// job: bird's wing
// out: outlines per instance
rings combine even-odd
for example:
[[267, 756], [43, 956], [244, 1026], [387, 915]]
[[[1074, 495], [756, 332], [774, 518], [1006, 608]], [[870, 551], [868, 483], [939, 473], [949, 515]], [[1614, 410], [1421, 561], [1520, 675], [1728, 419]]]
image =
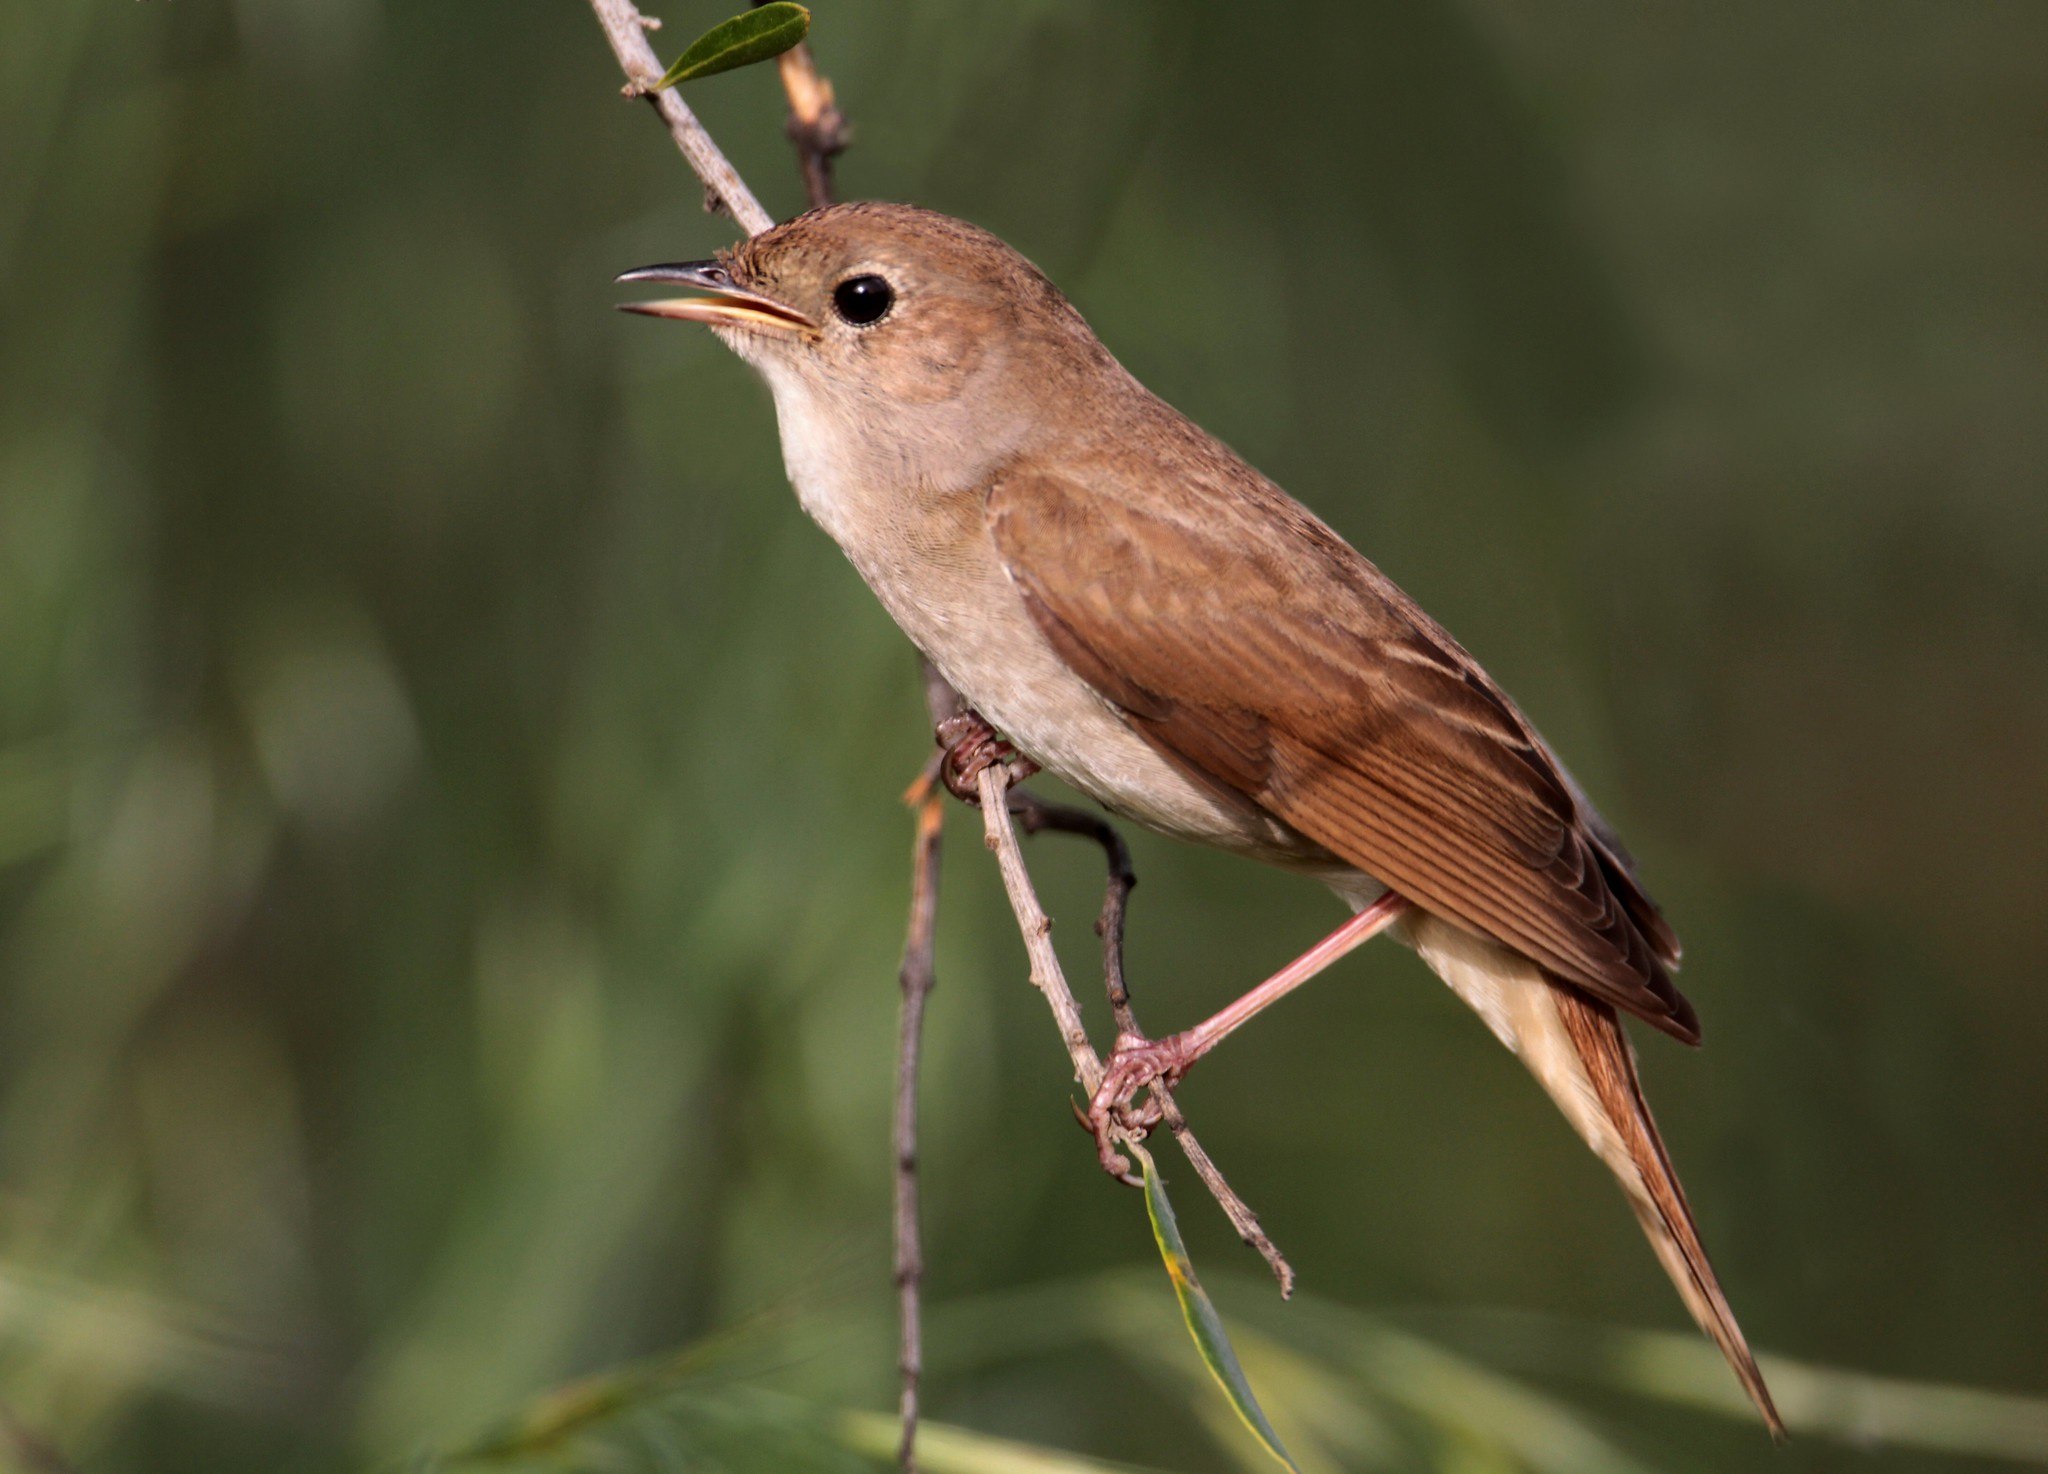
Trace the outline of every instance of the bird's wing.
[[1689, 1043], [1698, 1042], [1697, 1016], [1670, 980], [1678, 942], [1530, 725], [1457, 643], [1335, 533], [1269, 483], [1192, 476], [1169, 497], [1127, 498], [1112, 482], [1018, 473], [995, 482], [986, 501], [992, 538], [1035, 622], [1069, 665], [1163, 753], [1209, 781], [1225, 785], [1431, 913], [1525, 955], [1559, 978]]

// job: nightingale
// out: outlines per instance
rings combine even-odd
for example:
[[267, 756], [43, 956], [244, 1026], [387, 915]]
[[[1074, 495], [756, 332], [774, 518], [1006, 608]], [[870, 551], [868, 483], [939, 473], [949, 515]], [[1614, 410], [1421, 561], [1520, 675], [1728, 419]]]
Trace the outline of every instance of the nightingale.
[[1382, 929], [1405, 941], [1523, 1062], [1615, 1178], [1691, 1314], [1722, 1352], [1775, 1437], [1784, 1427], [1715, 1274], [1642, 1090], [1621, 1014], [1691, 1045], [1700, 1040], [1696, 1013], [1672, 982], [1680, 946], [1619, 841], [1517, 706], [1446, 631], [1328, 525], [1125, 371], [1058, 289], [1022, 255], [979, 227], [911, 206], [858, 202], [808, 212], [704, 261], [638, 268], [620, 281], [682, 283], [700, 296], [624, 305], [633, 312], [705, 324], [768, 382], [788, 477], [804, 510], [833, 538], [897, 624], [973, 708], [972, 729], [953, 734], [948, 762], [957, 781], [991, 760], [1043, 767], [1114, 812], [1163, 834], [1299, 872], [1330, 886], [1354, 914], [1328, 938], [1211, 1019], [1167, 1040], [1119, 1039], [1089, 1113], [1100, 1139], [1147, 1083], [1169, 1081], [1244, 1021]]

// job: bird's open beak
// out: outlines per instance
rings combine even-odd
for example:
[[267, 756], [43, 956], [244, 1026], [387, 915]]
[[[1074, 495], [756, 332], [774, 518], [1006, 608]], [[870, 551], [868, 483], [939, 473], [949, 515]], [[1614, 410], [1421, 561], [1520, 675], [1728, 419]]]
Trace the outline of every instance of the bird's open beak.
[[624, 273], [615, 279], [620, 283], [643, 282], [680, 283], [706, 291], [707, 296], [619, 304], [619, 310], [664, 318], [787, 334], [816, 334], [819, 326], [810, 317], [769, 297], [737, 286], [727, 268], [712, 260], [647, 266]]

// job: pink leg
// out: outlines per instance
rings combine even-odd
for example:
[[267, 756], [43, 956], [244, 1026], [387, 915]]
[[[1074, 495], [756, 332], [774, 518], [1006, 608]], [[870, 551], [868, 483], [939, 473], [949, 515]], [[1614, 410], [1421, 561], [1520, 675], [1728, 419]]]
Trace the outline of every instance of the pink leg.
[[1146, 1127], [1157, 1119], [1156, 1112], [1139, 1113], [1133, 1122], [1128, 1109], [1133, 1096], [1157, 1079], [1174, 1084], [1190, 1066], [1246, 1022], [1394, 923], [1409, 909], [1407, 900], [1389, 891], [1292, 962], [1206, 1020], [1185, 1031], [1157, 1041], [1123, 1035], [1106, 1064], [1103, 1080], [1091, 1098], [1087, 1119], [1107, 1157], [1113, 1120]]

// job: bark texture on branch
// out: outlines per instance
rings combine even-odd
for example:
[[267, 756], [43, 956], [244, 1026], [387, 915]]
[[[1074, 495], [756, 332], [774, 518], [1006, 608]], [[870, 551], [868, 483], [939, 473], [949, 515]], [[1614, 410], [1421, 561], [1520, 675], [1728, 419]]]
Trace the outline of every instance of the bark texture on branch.
[[[899, 1312], [899, 1468], [914, 1474], [923, 1371], [921, 1317], [924, 1264], [921, 1235], [919, 1094], [925, 1001], [936, 984], [935, 950], [945, 797], [938, 775], [940, 757], [935, 753], [905, 796], [917, 814], [906, 941], [899, 976], [901, 1004], [892, 1134], [894, 1157], [894, 1260]], [[921, 666], [927, 711], [933, 727], [962, 710], [962, 699], [927, 660]]]
[[797, 150], [810, 207], [817, 208], [834, 202], [833, 161], [850, 142], [850, 128], [839, 109], [831, 82], [817, 71], [808, 43], [801, 43], [778, 58], [778, 67], [790, 108], [787, 130]]
[[976, 780], [985, 829], [985, 844], [996, 856], [1003, 883], [1030, 962], [1030, 982], [1046, 998], [1082, 1089], [1091, 1096], [1102, 1082], [1103, 1065], [1089, 1040], [1078, 1004], [1066, 981], [1050, 937], [1052, 922], [1037, 897], [1020, 848], [1007, 799], [1010, 774], [997, 762], [983, 769]]
[[[1105, 983], [1119, 1037], [1145, 1037], [1136, 1019], [1125, 977], [1124, 940], [1128, 898], [1137, 881], [1127, 845], [1112, 824], [1094, 813], [1069, 806], [1052, 804], [1022, 790], [1009, 793], [1009, 807], [1028, 836], [1052, 830], [1090, 840], [1102, 848], [1107, 870], [1104, 905], [1094, 929], [1102, 940]], [[1192, 1131], [1164, 1081], [1154, 1081], [1147, 1089], [1160, 1108], [1160, 1117], [1242, 1241], [1261, 1255], [1278, 1281], [1283, 1298], [1291, 1296], [1296, 1274], [1243, 1198], [1229, 1184]]]
[[[1030, 959], [1030, 980], [1047, 999], [1083, 1091], [1092, 1096], [1102, 1080], [1103, 1064], [1087, 1037], [1080, 1010], [1067, 984], [1050, 937], [1052, 923], [1036, 897], [1011, 818], [1021, 818], [1028, 832], [1052, 829], [1088, 837], [1103, 847], [1110, 871], [1104, 910], [1097, 927], [1104, 941], [1105, 973], [1120, 1032], [1140, 1036], [1124, 982], [1123, 951], [1125, 904], [1136, 879], [1125, 844], [1112, 826], [1095, 815], [1009, 792], [1009, 774], [1000, 762], [984, 769], [976, 778], [988, 847], [995, 852], [1013, 913]], [[1168, 1090], [1154, 1086], [1162, 1117], [1204, 1184], [1223, 1209], [1244, 1242], [1262, 1255], [1275, 1275], [1284, 1296], [1292, 1293], [1295, 1273], [1239, 1195], [1232, 1189], [1185, 1121]]]
[[916, 811], [911, 894], [905, 947], [899, 975], [901, 999], [892, 1135], [895, 1165], [893, 1214], [894, 1274], [899, 1306], [899, 1467], [914, 1472], [923, 1365], [921, 1310], [924, 1264], [921, 1238], [918, 1127], [918, 1094], [925, 1002], [936, 981], [934, 953], [945, 799], [931, 767], [905, 796]]

